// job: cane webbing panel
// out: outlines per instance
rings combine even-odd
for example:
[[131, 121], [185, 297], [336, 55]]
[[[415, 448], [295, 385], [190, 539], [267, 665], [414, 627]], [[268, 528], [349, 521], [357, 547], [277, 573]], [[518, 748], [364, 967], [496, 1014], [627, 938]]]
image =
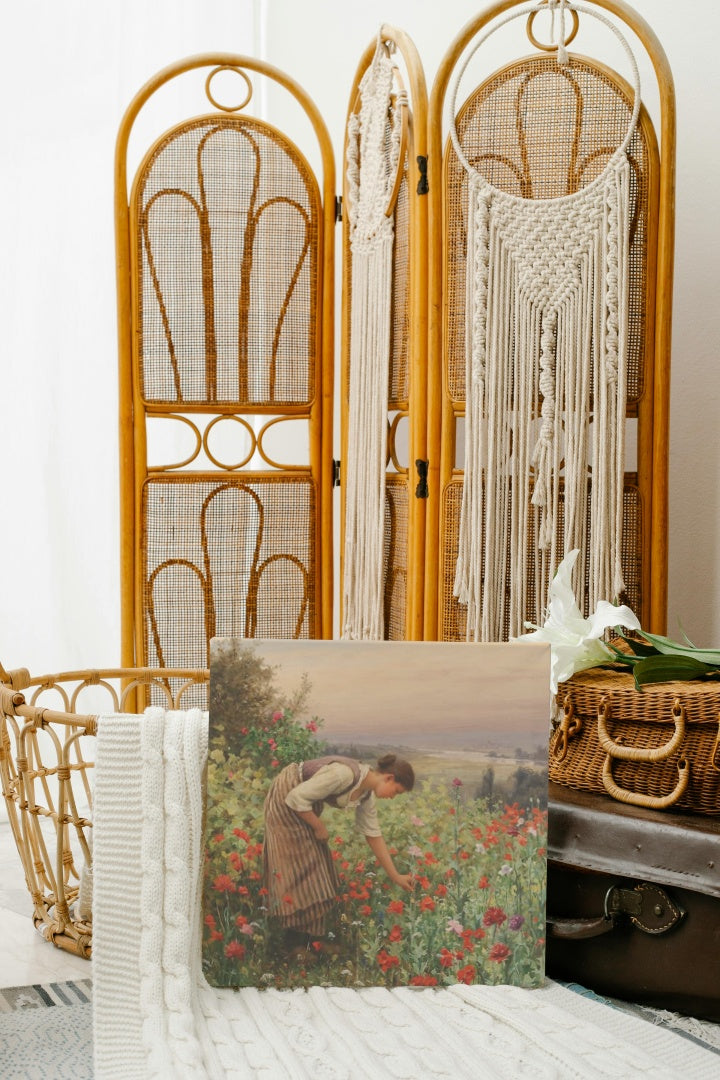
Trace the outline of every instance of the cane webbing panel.
[[315, 485], [307, 475], [296, 477], [247, 474], [217, 480], [182, 476], [148, 480], [144, 486], [142, 511], [144, 659], [149, 665], [174, 666], [179, 657], [187, 665], [202, 667], [209, 665], [209, 639], [214, 636], [285, 638], [316, 636], [315, 515]]
[[409, 394], [409, 282], [410, 266], [409, 201], [407, 159], [394, 213], [394, 237], [392, 295], [392, 335], [389, 380], [389, 402], [391, 406], [407, 401]]
[[318, 335], [317, 317], [318, 253], [320, 203], [316, 180], [298, 151], [282, 134], [249, 117], [220, 117], [194, 119], [164, 135], [138, 174], [132, 211], [138, 272], [137, 305], [140, 379], [144, 400], [155, 403], [223, 403], [240, 405], [296, 405], [308, 403], [315, 397], [314, 360]]
[[386, 475], [385, 547], [384, 552], [385, 584], [384, 622], [385, 640], [405, 640], [406, 628], [408, 541], [408, 511], [409, 487], [407, 475]]
[[[466, 637], [466, 607], [458, 602], [452, 594], [458, 550], [459, 529], [462, 498], [462, 479], [456, 479], [445, 487], [441, 509], [441, 532], [442, 538], [440, 571], [442, 586], [439, 628], [439, 641], [464, 641]], [[626, 480], [623, 499], [623, 511], [622, 564], [626, 588], [621, 600], [637, 613], [642, 611], [642, 594], [641, 569], [643, 546], [642, 513], [642, 497], [636, 485]], [[538, 606], [534, 585], [534, 560], [531, 548], [531, 560], [527, 568], [529, 581], [525, 609], [529, 620], [544, 621], [542, 614], [538, 615]], [[557, 524], [558, 542], [561, 546], [564, 526], [564, 503], [561, 491]], [[587, 582], [584, 591], [583, 613], [588, 614]], [[506, 594], [505, 621], [509, 616], [509, 589]], [[539, 611], [544, 611], [547, 598], [540, 598]], [[592, 493], [589, 489], [587, 523], [589, 528], [589, 506]], [[509, 555], [505, 568], [509, 579]]]
[[[457, 121], [458, 136], [469, 161], [496, 187], [525, 198], [545, 199], [569, 194], [585, 186], [601, 172], [627, 132], [632, 108], [632, 92], [620, 87], [610, 73], [585, 60], [571, 57], [568, 67], [560, 67], [554, 56], [526, 58], [508, 67], [476, 89], [461, 108]], [[466, 174], [450, 147], [448, 154], [445, 194], [447, 202], [446, 251], [446, 366], [448, 393], [454, 402], [465, 401], [465, 280], [467, 195]], [[636, 402], [643, 393], [646, 334], [649, 145], [646, 131], [639, 127], [630, 142], [632, 224], [631, 229], [628, 364], [628, 402]]]

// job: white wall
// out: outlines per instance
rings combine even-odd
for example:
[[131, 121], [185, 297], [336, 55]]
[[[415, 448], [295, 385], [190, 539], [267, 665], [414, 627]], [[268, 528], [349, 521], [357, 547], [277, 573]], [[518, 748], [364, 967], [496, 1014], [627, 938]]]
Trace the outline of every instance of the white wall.
[[[461, 27], [483, 7], [468, 0], [364, 0], [363, 4], [310, 0], [124, 0], [122, 5], [86, 0], [26, 0], [6, 18], [0, 78], [3, 106], [0, 182], [0, 394], [3, 438], [0, 453], [3, 499], [0, 550], [3, 579], [0, 604], [0, 661], [7, 667], [26, 665], [37, 671], [115, 663], [119, 658], [116, 336], [112, 218], [113, 139], [124, 108], [140, 85], [163, 65], [188, 54], [214, 49], [252, 53], [287, 71], [309, 92], [324, 115], [336, 147], [340, 147], [350, 85], [359, 56], [384, 21], [403, 28], [415, 40], [430, 85], [442, 55]], [[672, 383], [669, 631], [675, 632], [678, 618], [697, 644], [720, 646], [720, 373], [720, 319], [716, 295], [720, 280], [720, 225], [715, 180], [720, 164], [718, 132], [720, 9], [708, 0], [682, 7], [674, 0], [636, 0], [635, 6], [654, 27], [667, 52], [675, 77], [678, 105], [677, 224]], [[589, 37], [598, 57], [608, 57], [609, 39], [603, 30]], [[488, 71], [498, 63], [495, 40], [481, 54]], [[648, 68], [642, 68], [648, 106], [654, 111]]]

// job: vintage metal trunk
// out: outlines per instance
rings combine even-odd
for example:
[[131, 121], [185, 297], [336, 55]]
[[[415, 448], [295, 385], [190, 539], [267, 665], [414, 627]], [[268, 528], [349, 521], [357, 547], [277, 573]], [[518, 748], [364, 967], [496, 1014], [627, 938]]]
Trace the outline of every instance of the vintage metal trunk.
[[547, 974], [554, 979], [578, 982], [599, 993], [720, 1022], [720, 819], [631, 807], [604, 796], [550, 784], [549, 802]]

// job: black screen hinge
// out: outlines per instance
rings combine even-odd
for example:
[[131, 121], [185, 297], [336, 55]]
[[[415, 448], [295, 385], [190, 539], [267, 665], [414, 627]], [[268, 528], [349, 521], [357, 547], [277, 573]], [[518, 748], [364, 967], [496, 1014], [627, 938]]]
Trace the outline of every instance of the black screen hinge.
[[429, 462], [421, 459], [416, 459], [415, 463], [418, 477], [418, 482], [415, 491], [415, 498], [428, 498], [429, 491], [427, 482]]
[[427, 157], [423, 156], [416, 156], [417, 163], [420, 175], [417, 186], [417, 195], [424, 195], [428, 194], [429, 190], [427, 175]]
[[341, 464], [340, 460], [333, 459], [332, 466], [332, 484], [333, 488], [340, 486], [340, 468]]
[[336, 196], [335, 201], [335, 222], [337, 223], [342, 221], [342, 196]]

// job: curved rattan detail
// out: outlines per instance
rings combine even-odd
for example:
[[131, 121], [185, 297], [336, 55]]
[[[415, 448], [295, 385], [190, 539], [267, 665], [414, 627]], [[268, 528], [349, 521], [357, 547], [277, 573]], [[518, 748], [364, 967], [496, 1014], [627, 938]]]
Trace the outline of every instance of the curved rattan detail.
[[[168, 709], [187, 707], [190, 697], [206, 692], [209, 674], [206, 669], [117, 668], [82, 670], [32, 677], [26, 669], [0, 673], [0, 782], [12, 832], [21, 859], [35, 926], [53, 945], [89, 959], [92, 945], [92, 917], [87, 889], [83, 893], [83, 868], [92, 865], [92, 776], [97, 716], [131, 711], [136, 692], [154, 687], [158, 698]], [[93, 693], [93, 712], [81, 710], [81, 697]]]
[[[116, 201], [120, 366], [123, 659], [128, 663], [207, 665], [210, 638], [216, 633], [278, 637], [332, 635], [332, 415], [334, 163], [328, 132], [314, 104], [291, 78], [265, 62], [231, 54], [210, 54], [186, 59], [158, 73], [131, 102], [119, 130], [116, 157]], [[279, 129], [242, 111], [249, 102], [224, 106], [210, 88], [215, 73], [234, 70], [252, 90], [248, 72], [273, 81], [288, 92], [309, 120], [320, 152], [321, 178], [311, 169], [306, 154]], [[206, 93], [218, 111], [181, 120], [150, 144], [128, 191], [127, 156], [129, 139], [140, 110], [158, 89], [177, 77], [207, 68]], [[300, 464], [286, 467], [268, 457], [261, 443], [267, 416], [305, 420], [309, 447]], [[184, 421], [195, 434], [195, 448], [180, 461], [156, 465], [148, 450], [148, 422], [166, 418]], [[223, 434], [208, 443], [221, 418], [239, 421], [250, 437], [249, 453], [229, 464]], [[221, 504], [230, 512], [225, 522], [215, 510]]]
[[[316, 181], [304, 158], [288, 139], [265, 124], [247, 117], [198, 118], [168, 131], [151, 150], [137, 173], [132, 196], [132, 216], [137, 222], [139, 365], [143, 396], [147, 402], [255, 405], [308, 404], [314, 397], [314, 362], [317, 338], [318, 238], [321, 206]], [[184, 189], [166, 180], [183, 178]]]

